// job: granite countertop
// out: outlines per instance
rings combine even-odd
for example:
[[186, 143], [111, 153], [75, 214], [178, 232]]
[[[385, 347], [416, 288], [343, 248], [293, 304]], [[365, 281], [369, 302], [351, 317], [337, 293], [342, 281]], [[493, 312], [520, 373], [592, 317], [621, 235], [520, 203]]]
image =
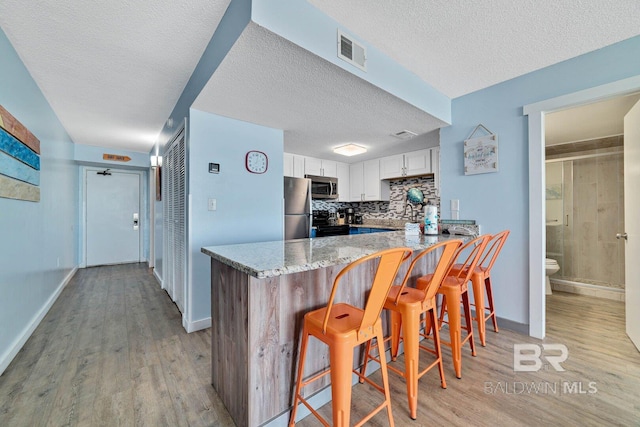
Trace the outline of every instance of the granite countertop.
[[392, 231], [391, 232], [354, 235], [348, 235], [317, 238], [211, 246], [201, 248], [201, 252], [221, 262], [247, 274], [260, 279], [323, 268], [329, 266], [349, 263], [369, 254], [382, 250], [395, 247], [408, 247], [416, 251], [423, 250], [439, 242], [456, 238], [465, 241], [469, 240], [469, 236], [451, 236], [447, 235], [427, 236], [423, 235], [415, 236], [405, 236], [404, 231]]

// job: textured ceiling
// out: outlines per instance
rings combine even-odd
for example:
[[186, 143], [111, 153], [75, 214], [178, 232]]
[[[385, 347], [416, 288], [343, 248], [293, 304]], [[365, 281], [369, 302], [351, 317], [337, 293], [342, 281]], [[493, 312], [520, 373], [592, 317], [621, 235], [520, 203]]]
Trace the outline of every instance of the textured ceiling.
[[623, 134], [624, 126], [624, 116], [640, 98], [640, 93], [602, 101], [549, 114], [545, 118], [545, 137], [546, 145], [551, 145], [588, 140]]
[[457, 0], [404, 0], [400, 1], [366, 0], [307, 0], [312, 4], [348, 28], [359, 37], [367, 41], [446, 95], [454, 98], [640, 34], [640, 0], [559, 1], [555, 0], [489, 0], [479, 1]]
[[148, 152], [154, 143], [177, 101], [230, 1], [192, 0], [164, 0], [142, 1], [111, 0], [105, 1], [32, 0], [1, 0], [0, 5], [0, 25], [74, 142], [83, 144]]
[[351, 159], [357, 161], [422, 148], [416, 140], [400, 140], [390, 134], [407, 129], [419, 135], [440, 128], [446, 124], [424, 112], [255, 24], [250, 24], [194, 103], [193, 108], [278, 129], [284, 129], [285, 151], [328, 159], [345, 160], [344, 156], [334, 154], [331, 148], [351, 142], [368, 147], [368, 153]]
[[[0, 0], [0, 25], [75, 143], [149, 152], [231, 0], [170, 0], [138, 1]], [[440, 91], [453, 98], [640, 34], [640, 2], [636, 0], [563, 1], [539, 0], [489, 0], [480, 2], [431, 0], [378, 1], [365, 0], [309, 0], [314, 5], [347, 27], [355, 37], [366, 40]], [[372, 152], [387, 152], [414, 145], [417, 141], [401, 141], [388, 137], [388, 133], [406, 129], [419, 133], [438, 126], [431, 117], [343, 71], [251, 24], [197, 101], [200, 109], [284, 129], [287, 150], [322, 157], [336, 144], [352, 141], [370, 145]]]

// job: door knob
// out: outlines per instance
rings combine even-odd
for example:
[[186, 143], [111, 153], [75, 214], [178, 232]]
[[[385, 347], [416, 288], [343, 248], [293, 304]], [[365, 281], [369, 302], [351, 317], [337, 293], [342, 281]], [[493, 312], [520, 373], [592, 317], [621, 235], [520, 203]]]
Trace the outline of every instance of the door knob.
[[616, 236], [617, 239], [622, 239], [620, 238], [627, 240], [628, 240], [628, 234], [626, 233], [617, 233]]

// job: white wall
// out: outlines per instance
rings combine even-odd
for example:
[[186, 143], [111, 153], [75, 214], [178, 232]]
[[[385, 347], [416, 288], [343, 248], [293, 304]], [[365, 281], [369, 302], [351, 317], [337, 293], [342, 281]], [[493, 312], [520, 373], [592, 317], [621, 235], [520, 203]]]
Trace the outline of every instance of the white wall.
[[73, 145], [69, 137], [3, 32], [0, 31], [0, 103], [41, 141], [41, 199], [39, 203], [0, 198], [0, 374], [5, 369], [50, 307], [61, 290], [66, 280], [77, 266], [78, 198], [77, 166], [73, 163]]
[[[210, 325], [210, 257], [201, 253], [201, 248], [205, 246], [264, 241], [281, 240], [283, 236], [283, 131], [227, 118], [191, 109], [188, 130], [188, 190], [189, 194], [188, 237], [188, 256], [189, 260], [187, 301], [189, 315], [187, 321], [198, 329]], [[267, 173], [262, 174], [249, 173], [245, 167], [245, 156], [248, 150], [258, 150], [267, 153], [269, 161]], [[207, 171], [209, 162], [220, 163], [220, 174], [212, 174]], [[217, 211], [208, 211], [208, 198], [217, 199]]]

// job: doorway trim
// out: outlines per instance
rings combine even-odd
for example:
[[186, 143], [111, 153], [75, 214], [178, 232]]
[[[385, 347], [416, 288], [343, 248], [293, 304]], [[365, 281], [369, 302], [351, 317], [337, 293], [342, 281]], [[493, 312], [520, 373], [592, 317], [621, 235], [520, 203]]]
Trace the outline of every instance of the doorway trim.
[[529, 336], [541, 339], [545, 337], [545, 323], [546, 319], [545, 306], [544, 263], [546, 234], [544, 216], [544, 192], [545, 184], [544, 179], [545, 115], [552, 112], [620, 96], [628, 95], [640, 91], [640, 75], [561, 96], [523, 106], [523, 114], [528, 117], [529, 153], [529, 306]]
[[[86, 175], [87, 171], [100, 171], [106, 168], [101, 166], [80, 166], [80, 189], [81, 205], [78, 248], [79, 254], [79, 268], [86, 268], [86, 238], [87, 232], [86, 228], [87, 224], [87, 196]], [[139, 179], [139, 187], [140, 218], [139, 249], [139, 258], [141, 262], [145, 262], [144, 251], [144, 225], [148, 222], [147, 211], [145, 207], [145, 202], [146, 192], [144, 182], [144, 175], [143, 171], [127, 169], [119, 169], [109, 168], [112, 172], [128, 173], [138, 175]]]

